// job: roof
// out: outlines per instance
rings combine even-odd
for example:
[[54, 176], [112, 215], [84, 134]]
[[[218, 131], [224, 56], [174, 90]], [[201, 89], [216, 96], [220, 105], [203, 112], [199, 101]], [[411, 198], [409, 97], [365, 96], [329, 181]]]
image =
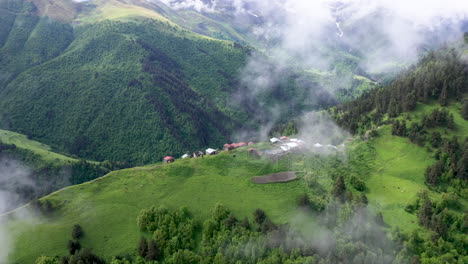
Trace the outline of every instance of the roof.
[[238, 145], [239, 147], [243, 146], [247, 146], [247, 143], [243, 142], [239, 142]]
[[167, 156], [163, 159], [167, 161], [167, 160], [171, 160], [175, 158], [174, 157], [168, 156]]
[[275, 143], [275, 142], [279, 142], [280, 140], [277, 138], [274, 137], [270, 139], [270, 142]]
[[182, 155], [183, 160], [185, 158], [187, 158], [191, 156], [187, 154], [186, 154]]
[[207, 154], [208, 153], [212, 153], [217, 151], [216, 150], [212, 148], [210, 148], [206, 149]]
[[281, 140], [285, 140], [290, 139], [288, 137], [284, 136], [280, 137]]
[[317, 143], [313, 145], [315, 146], [313, 147], [321, 147], [324, 146], [319, 143]]
[[295, 148], [299, 146], [298, 144], [293, 142], [294, 143], [287, 143], [283, 145], [285, 145], [291, 148]]
[[254, 145], [254, 142], [249, 142], [248, 145]]

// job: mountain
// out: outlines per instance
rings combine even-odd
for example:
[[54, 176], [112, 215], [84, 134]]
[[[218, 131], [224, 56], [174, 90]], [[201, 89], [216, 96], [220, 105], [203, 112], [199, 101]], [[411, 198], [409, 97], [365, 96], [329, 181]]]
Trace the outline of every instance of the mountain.
[[[142, 238], [158, 245], [159, 252], [154, 258], [164, 263], [176, 263], [175, 259], [197, 263], [212, 262], [216, 259], [225, 259], [225, 264], [240, 261], [255, 263], [274, 263], [274, 257], [289, 263], [339, 263], [340, 259], [348, 259], [350, 263], [363, 263], [363, 259], [375, 263], [447, 262], [462, 263], [466, 260], [465, 236], [466, 230], [466, 199], [468, 106], [466, 86], [466, 66], [454, 50], [446, 49], [430, 54], [387, 86], [371, 90], [358, 99], [327, 110], [338, 123], [354, 131], [354, 140], [347, 140], [347, 151], [326, 155], [316, 151], [290, 154], [278, 159], [252, 157], [247, 147], [202, 158], [182, 159], [170, 164], [156, 164], [113, 172], [97, 180], [56, 192], [25, 208], [42, 210], [45, 203], [52, 209], [44, 212], [45, 221], [39, 223], [11, 222], [9, 227], [22, 227], [13, 259], [16, 263], [32, 262], [41, 255], [53, 263], [59, 263], [55, 256], [68, 256], [66, 245], [74, 225], [78, 224], [84, 229], [84, 236], [77, 239], [82, 246], [94, 250], [69, 256], [70, 261], [96, 255], [113, 263], [146, 263], [140, 256], [148, 256], [147, 251], [136, 251]], [[262, 185], [253, 182], [251, 177], [294, 170], [298, 177], [295, 181]], [[258, 150], [270, 150], [276, 146], [268, 142], [253, 145]], [[429, 78], [434, 78], [425, 85], [416, 85], [415, 80]], [[49, 243], [35, 243], [44, 239]]]
[[[323, 89], [315, 74], [297, 74], [293, 68], [283, 70], [285, 77], [274, 90], [247, 98], [248, 104], [232, 100], [232, 96], [242, 90], [239, 73], [253, 49], [232, 42], [217, 40], [185, 30], [156, 11], [163, 12], [151, 3], [141, 2], [98, 1], [77, 3], [69, 1], [10, 1], [2, 0], [0, 4], [1, 19], [0, 38], [0, 72], [0, 127], [22, 133], [47, 144], [60, 151], [99, 161], [107, 160], [131, 162], [140, 164], [158, 160], [167, 155], [180, 155], [187, 151], [224, 144], [237, 131], [254, 130], [269, 117], [259, 105], [267, 106], [275, 104], [284, 110], [282, 115], [286, 117], [294, 115], [305, 109], [311, 109], [330, 104], [330, 94]], [[310, 87], [317, 87], [313, 93], [307, 92]]]

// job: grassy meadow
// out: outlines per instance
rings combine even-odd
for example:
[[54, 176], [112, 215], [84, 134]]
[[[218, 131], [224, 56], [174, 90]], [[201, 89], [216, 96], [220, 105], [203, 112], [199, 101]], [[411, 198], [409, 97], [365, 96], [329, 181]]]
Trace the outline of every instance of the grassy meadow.
[[[67, 188], [52, 194], [47, 198], [60, 209], [49, 218], [39, 223], [18, 223], [23, 231], [17, 237], [17, 248], [12, 258], [19, 263], [32, 263], [38, 255], [62, 255], [66, 253], [66, 245], [70, 237], [70, 231], [73, 225], [79, 223], [86, 232], [82, 245], [91, 248], [98, 254], [107, 257], [134, 251], [140, 235], [136, 225], [136, 218], [141, 209], [162, 205], [172, 208], [188, 207], [197, 220], [205, 220], [216, 203], [222, 203], [232, 210], [239, 217], [250, 216], [256, 208], [263, 208], [274, 222], [287, 222], [292, 212], [296, 210], [296, 198], [307, 190], [302, 180], [279, 184], [258, 185], [251, 182], [252, 177], [286, 170], [288, 166], [285, 162], [273, 163], [262, 160], [250, 160], [245, 152], [240, 152], [234, 157], [228, 153], [204, 158], [181, 160], [171, 164], [142, 167], [118, 171], [91, 182]], [[47, 243], [37, 243], [37, 241], [47, 241]]]

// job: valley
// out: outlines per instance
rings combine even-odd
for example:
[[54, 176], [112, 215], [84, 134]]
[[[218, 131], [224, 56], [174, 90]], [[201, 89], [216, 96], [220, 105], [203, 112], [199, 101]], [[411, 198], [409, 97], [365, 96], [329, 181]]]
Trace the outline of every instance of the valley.
[[266, 2], [254, 0], [0, 0], [0, 264], [258, 264], [440, 264], [468, 263], [468, 187], [468, 5], [447, 3], [442, 11], [429, 1], [424, 12], [417, 12], [415, 5], [377, 0], [364, 7], [360, 1], [317, 1], [291, 0]]

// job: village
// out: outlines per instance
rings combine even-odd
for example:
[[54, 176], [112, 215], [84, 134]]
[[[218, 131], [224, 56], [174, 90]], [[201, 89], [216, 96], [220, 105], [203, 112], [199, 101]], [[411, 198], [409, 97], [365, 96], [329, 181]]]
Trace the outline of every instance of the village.
[[[259, 150], [253, 147], [256, 143], [252, 142], [247, 143], [243, 142], [227, 144], [224, 144], [222, 150], [218, 150], [213, 148], [209, 148], [204, 151], [197, 151], [190, 153], [186, 153], [180, 157], [181, 159], [194, 158], [202, 158], [206, 155], [207, 156], [217, 155], [222, 151], [226, 151], [228, 152], [241, 147], [246, 147], [250, 146], [247, 151], [251, 157], [266, 157], [273, 160], [279, 160], [281, 157], [290, 153], [300, 153], [307, 150], [306, 142], [300, 139], [294, 138], [290, 138], [286, 136], [269, 138], [270, 148], [263, 150]], [[338, 147], [330, 144], [324, 145], [316, 143], [312, 146], [314, 151], [339, 151]], [[165, 156], [162, 163], [171, 163], [176, 161], [176, 158], [169, 156]]]

